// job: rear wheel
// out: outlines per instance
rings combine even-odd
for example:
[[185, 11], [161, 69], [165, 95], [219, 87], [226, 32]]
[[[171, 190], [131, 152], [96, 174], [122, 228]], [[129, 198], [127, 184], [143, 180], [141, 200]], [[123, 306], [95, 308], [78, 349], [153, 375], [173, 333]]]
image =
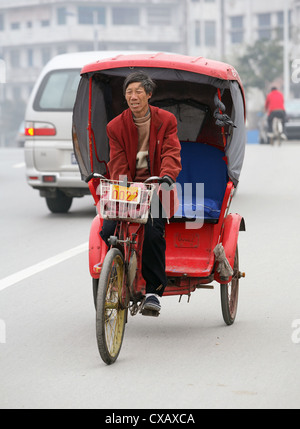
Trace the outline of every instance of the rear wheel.
[[227, 325], [231, 325], [234, 323], [237, 311], [238, 300], [239, 286], [239, 266], [238, 247], [236, 247], [233, 270], [233, 274], [232, 279], [229, 283], [220, 285], [221, 299], [222, 314], [224, 320]]
[[71, 206], [73, 198], [65, 195], [62, 191], [58, 190], [57, 191], [56, 196], [52, 198], [53, 197], [46, 197], [46, 203], [49, 209], [52, 213], [67, 213]]
[[124, 334], [126, 317], [126, 309], [122, 298], [123, 294], [124, 266], [124, 261], [123, 256], [119, 249], [111, 248], [107, 254], [103, 264], [99, 281], [96, 306], [96, 334], [99, 353], [103, 361], [108, 365], [113, 363], [118, 357], [122, 344]]
[[94, 304], [96, 310], [97, 304], [97, 297], [99, 281], [99, 278], [92, 278], [92, 282], [93, 296]]

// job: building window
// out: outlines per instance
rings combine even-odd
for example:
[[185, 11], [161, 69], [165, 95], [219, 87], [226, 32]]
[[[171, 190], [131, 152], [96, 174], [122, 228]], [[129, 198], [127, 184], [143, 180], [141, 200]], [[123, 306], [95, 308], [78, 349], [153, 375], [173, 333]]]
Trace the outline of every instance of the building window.
[[42, 64], [45, 65], [51, 58], [51, 48], [47, 47], [43, 47], [45, 48], [42, 48]]
[[259, 27], [270, 27], [271, 23], [271, 14], [269, 13], [261, 13], [263, 14], [258, 14], [258, 23]]
[[244, 17], [242, 16], [235, 16], [230, 18], [231, 22], [231, 42], [232, 44], [243, 43], [244, 37], [244, 32], [243, 25]]
[[113, 7], [112, 12], [112, 20], [114, 25], [139, 25], [139, 9], [134, 7]]
[[42, 20], [41, 23], [42, 28], [43, 27], [47, 27], [50, 26], [50, 21], [48, 20]]
[[28, 49], [27, 53], [27, 57], [28, 67], [33, 67], [34, 63], [33, 65], [33, 49], [29, 48], [31, 49]]
[[267, 39], [267, 40], [271, 39], [272, 34], [271, 27], [271, 15], [272, 14], [268, 13], [257, 14], [258, 20], [258, 35], [259, 39]]
[[79, 24], [88, 25], [98, 24], [99, 25], [105, 25], [106, 21], [106, 9], [103, 7], [89, 7], [82, 6], [78, 7], [78, 22]]
[[20, 23], [18, 22], [12, 22], [11, 24], [11, 28], [12, 30], [16, 30], [20, 29]]
[[201, 25], [200, 21], [196, 20], [198, 21], [195, 21], [195, 44], [196, 46], [200, 46], [201, 44]]
[[68, 52], [67, 46], [58, 46], [57, 49], [57, 55], [59, 55], [64, 54]]
[[205, 45], [208, 46], [216, 46], [216, 22], [214, 21], [205, 21], [204, 25]]
[[21, 92], [22, 88], [23, 87], [14, 85], [12, 88], [13, 99], [16, 101], [17, 100], [21, 100]]
[[4, 31], [4, 15], [2, 14], [0, 14], [0, 31]]
[[18, 50], [13, 49], [13, 50], [10, 51], [10, 63], [12, 67], [19, 67], [20, 65], [20, 54]]
[[277, 23], [276, 34], [276, 38], [283, 40], [284, 34], [284, 13], [281, 11], [276, 13], [277, 17]]
[[278, 12], [277, 13], [277, 24], [279, 27], [283, 27], [284, 23], [284, 12], [282, 11]]
[[[276, 36], [278, 39], [283, 40], [284, 36], [284, 12], [282, 11], [276, 13], [277, 17], [277, 21]], [[289, 10], [288, 13], [288, 23], [289, 39], [293, 38], [292, 37], [292, 33], [291, 14], [291, 10]]]
[[60, 25], [66, 25], [66, 18], [67, 12], [66, 14], [66, 9], [65, 7], [61, 7], [57, 9], [57, 24]]
[[158, 7], [154, 6], [148, 8], [147, 15], [148, 25], [171, 25], [172, 23], [172, 13], [171, 9], [167, 6], [163, 7]]

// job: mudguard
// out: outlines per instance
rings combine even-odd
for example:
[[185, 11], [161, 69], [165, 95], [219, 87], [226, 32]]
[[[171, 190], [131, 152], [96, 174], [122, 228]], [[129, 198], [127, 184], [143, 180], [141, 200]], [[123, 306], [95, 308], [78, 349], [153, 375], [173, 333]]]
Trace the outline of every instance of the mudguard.
[[[243, 217], [238, 214], [229, 214], [224, 221], [223, 234], [222, 232], [221, 242], [224, 248], [226, 257], [232, 268], [234, 264], [234, 260], [237, 244], [238, 239], [239, 231], [245, 231], [245, 222]], [[220, 278], [219, 273], [215, 272], [214, 279], [220, 283], [225, 283]], [[227, 280], [231, 282], [231, 277]]]
[[[96, 215], [92, 222], [89, 239], [89, 267], [90, 273], [93, 278], [99, 278], [103, 262], [108, 249], [107, 245], [103, 241], [99, 234], [102, 228], [103, 220], [99, 215]], [[97, 267], [94, 266], [97, 265]]]

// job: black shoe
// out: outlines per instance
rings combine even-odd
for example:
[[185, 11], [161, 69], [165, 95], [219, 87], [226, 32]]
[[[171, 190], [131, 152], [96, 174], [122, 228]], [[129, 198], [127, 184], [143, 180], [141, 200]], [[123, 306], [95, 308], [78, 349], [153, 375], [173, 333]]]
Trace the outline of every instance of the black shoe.
[[143, 310], [150, 310], [159, 312], [161, 308], [160, 302], [159, 302], [158, 298], [154, 295], [150, 295], [146, 297], [143, 307]]

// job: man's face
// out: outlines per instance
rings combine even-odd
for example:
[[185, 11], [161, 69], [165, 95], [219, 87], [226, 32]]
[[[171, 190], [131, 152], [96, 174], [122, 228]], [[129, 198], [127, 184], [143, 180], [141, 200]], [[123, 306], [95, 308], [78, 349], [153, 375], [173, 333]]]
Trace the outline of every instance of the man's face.
[[135, 117], [140, 118], [145, 116], [148, 110], [148, 102], [151, 97], [152, 93], [147, 94], [144, 88], [140, 82], [134, 82], [128, 85], [125, 93], [125, 97], [128, 105], [132, 112]]

